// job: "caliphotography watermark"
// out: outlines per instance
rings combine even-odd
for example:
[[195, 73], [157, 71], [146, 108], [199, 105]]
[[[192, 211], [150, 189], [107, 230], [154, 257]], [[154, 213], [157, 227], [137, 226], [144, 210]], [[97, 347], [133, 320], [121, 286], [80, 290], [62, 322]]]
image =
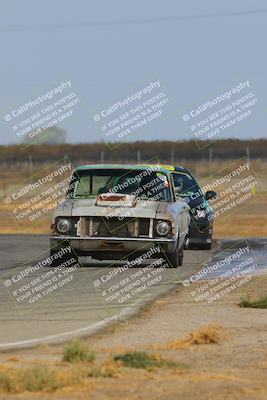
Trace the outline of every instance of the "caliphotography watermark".
[[158, 243], [151, 243], [146, 246], [142, 246], [137, 252], [134, 252], [129, 260], [122, 259], [123, 265], [116, 265], [112, 264], [95, 274], [92, 283], [106, 303], [111, 304], [120, 304], [118, 305], [128, 304], [140, 299], [142, 297], [158, 291], [161, 284], [166, 284], [172, 282], [173, 278], [173, 271], [169, 269], [163, 249]]
[[25, 224], [37, 224], [50, 215], [57, 205], [63, 202], [67, 198], [70, 187], [73, 168], [72, 164], [66, 156], [64, 159], [50, 165], [45, 168], [38, 170], [29, 178], [18, 185], [9, 187], [2, 198], [8, 209], [15, 223], [20, 225]]
[[[167, 172], [161, 166], [157, 157], [154, 157], [143, 164], [134, 166], [128, 170], [122, 171], [118, 170], [117, 176], [113, 171], [109, 177], [108, 171], [97, 190], [95, 197], [95, 206], [101, 210], [98, 219], [95, 216], [93, 224], [93, 234], [97, 236], [106, 233], [117, 235], [123, 231], [127, 235], [127, 231], [134, 236], [138, 236], [138, 220], [150, 214], [157, 204], [171, 200], [171, 187]], [[72, 193], [72, 197], [77, 200], [84, 198], [86, 199], [88, 195], [87, 183], [83, 185], [83, 175], [76, 171], [77, 181], [74, 185]], [[86, 228], [86, 223], [81, 223], [81, 235], [90, 230], [90, 227]], [[148, 236], [149, 223], [147, 226], [147, 234], [144, 230], [143, 234]]]
[[[255, 173], [253, 168], [247, 157], [245, 157], [230, 164], [222, 170], [217, 172], [215, 175], [201, 180], [201, 189], [182, 198], [188, 203], [195, 201], [196, 205], [191, 207], [191, 211], [194, 218], [195, 225], [199, 230], [200, 224], [196, 223], [205, 219], [211, 222], [215, 219], [220, 222], [236, 213], [239, 213], [243, 207], [246, 207], [254, 201], [256, 195], [264, 193], [262, 182]], [[209, 206], [207, 206], [207, 195], [211, 192], [215, 192], [214, 197], [209, 202]], [[201, 230], [209, 229], [208, 225]]]
[[1, 284], [9, 293], [10, 297], [16, 305], [20, 312], [31, 312], [32, 306], [38, 305], [48, 301], [51, 295], [59, 294], [68, 287], [72, 287], [77, 282], [85, 278], [85, 273], [80, 267], [76, 254], [70, 244], [60, 247], [54, 248], [50, 255], [42, 254], [9, 271], [2, 274], [1, 279]]
[[[195, 139], [214, 141], [216, 137], [226, 132], [231, 128], [232, 129], [241, 122], [249, 118], [253, 114], [255, 106], [257, 105], [259, 101], [252, 89], [250, 80], [239, 82], [230, 89], [218, 95], [191, 109], [181, 117], [182, 118], [190, 135], [194, 135]], [[197, 145], [200, 149], [206, 146], [196, 142]]]
[[[122, 176], [120, 181], [110, 187], [108, 192], [99, 195], [96, 201], [97, 205], [107, 206], [107, 210], [102, 220], [104, 221], [110, 232], [114, 232], [130, 221], [138, 217], [141, 218], [145, 211], [149, 214], [149, 209], [153, 208], [157, 202], [165, 201], [171, 198], [171, 194], [167, 192], [170, 190], [168, 179], [166, 175], [161, 171], [159, 163], [147, 167], [147, 169], [132, 172], [127, 173]], [[120, 223], [119, 227], [114, 227], [114, 218], [117, 218]]]
[[207, 266], [205, 266], [185, 280], [182, 283], [184, 287], [188, 287], [192, 285], [192, 289], [190, 293], [195, 302], [203, 302], [210, 304], [222, 299], [223, 297], [240, 288], [249, 282], [255, 274], [259, 266], [251, 248], [247, 243], [243, 242], [231, 249], [231, 252], [226, 256], [227, 252], [217, 255], [218, 261], [214, 260]]
[[4, 115], [4, 120], [8, 125], [19, 141], [21, 149], [23, 149], [33, 144], [52, 141], [50, 135], [58, 133], [52, 131], [54, 127], [68, 119], [74, 114], [76, 106], [80, 103], [80, 99], [75, 92], [72, 86], [72, 82], [69, 80], [61, 82], [56, 86], [34, 98], [28, 100], [24, 103], [14, 108]]
[[[153, 122], [158, 120], [163, 114], [169, 102], [167, 95], [160, 81], [156, 80], [157, 81], [151, 81], [144, 87], [122, 98], [100, 110], [94, 114], [93, 119], [96, 123], [105, 139], [108, 143], [116, 141], [122, 142], [128, 139], [129, 136], [138, 132], [142, 128]], [[117, 147], [118, 143], [111, 145], [111, 148]]]

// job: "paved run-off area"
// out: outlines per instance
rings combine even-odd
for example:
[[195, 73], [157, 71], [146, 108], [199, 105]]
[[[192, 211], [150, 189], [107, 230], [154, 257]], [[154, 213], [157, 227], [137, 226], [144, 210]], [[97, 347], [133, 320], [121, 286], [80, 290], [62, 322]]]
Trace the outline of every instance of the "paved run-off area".
[[[240, 273], [245, 268], [251, 268], [251, 273], [262, 273], [265, 269], [267, 264], [266, 260], [267, 240], [261, 239], [242, 240], [244, 239], [226, 240], [216, 243], [212, 251], [185, 251], [184, 266], [176, 270], [158, 267], [151, 269], [147, 261], [141, 266], [118, 270], [125, 265], [125, 261], [115, 262], [93, 262], [84, 258], [82, 268], [77, 269], [64, 277], [64, 284], [33, 303], [27, 302], [27, 289], [36, 286], [44, 272], [48, 277], [52, 277], [49, 272], [52, 268], [41, 268], [25, 276], [21, 272], [48, 256], [48, 237], [44, 235], [1, 235], [0, 240], [1, 263], [0, 268], [0, 300], [1, 304], [0, 317], [0, 348], [4, 349], [50, 342], [57, 342], [78, 335], [86, 335], [106, 326], [110, 321], [127, 317], [138, 311], [140, 307], [184, 282], [187, 286], [199, 279], [198, 270], [203, 272], [198, 290], [192, 294], [196, 301], [212, 299], [217, 293], [213, 284], [212, 292], [208, 293], [204, 286], [205, 280], [218, 277], [230, 270]], [[18, 285], [10, 286], [6, 283], [13, 277], [23, 276]], [[117, 297], [116, 293], [124, 287], [124, 296]], [[149, 278], [151, 284], [147, 286], [140, 284]], [[130, 284], [134, 285], [130, 290], [126, 290]], [[239, 280], [242, 284], [242, 275]], [[128, 293], [132, 295], [127, 298]]]

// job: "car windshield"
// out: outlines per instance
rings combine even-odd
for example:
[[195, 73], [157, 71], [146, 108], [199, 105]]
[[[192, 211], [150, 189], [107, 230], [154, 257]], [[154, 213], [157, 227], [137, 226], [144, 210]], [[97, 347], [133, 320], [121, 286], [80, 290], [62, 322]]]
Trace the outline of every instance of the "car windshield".
[[193, 176], [185, 172], [176, 172], [172, 174], [174, 182], [175, 190], [180, 196], [189, 196], [190, 194], [201, 193], [203, 193], [202, 192], [199, 186]]
[[171, 201], [171, 191], [167, 177], [163, 172], [151, 170], [142, 170], [112, 169], [108, 169], [77, 170], [74, 174], [70, 184], [70, 188], [67, 195], [72, 198], [93, 198], [101, 194], [108, 193], [133, 195], [142, 200], [161, 201]]

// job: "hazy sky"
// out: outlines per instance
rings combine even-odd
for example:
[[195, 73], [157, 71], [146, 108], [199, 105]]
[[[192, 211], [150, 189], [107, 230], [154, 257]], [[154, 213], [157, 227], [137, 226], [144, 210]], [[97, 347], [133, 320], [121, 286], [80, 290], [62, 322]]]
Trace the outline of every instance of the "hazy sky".
[[[160, 81], [160, 90], [153, 88], [152, 95], [163, 91], [168, 101], [163, 107], [163, 114], [128, 136], [126, 140], [170, 139], [175, 140], [192, 138], [189, 124], [183, 121], [182, 116], [202, 104], [230, 90], [240, 82], [249, 81], [249, 90], [243, 88], [239, 95], [252, 91], [257, 98], [251, 115], [225, 131], [220, 137], [254, 138], [267, 136], [266, 127], [267, 94], [266, 81], [267, 62], [266, 51], [267, 11], [266, 1], [228, 0], [223, 1], [209, 0], [167, 0], [163, 1], [157, 0], [78, 0], [74, 1], [52, 0], [41, 1], [31, 0], [1, 2], [0, 29], [1, 60], [0, 65], [1, 94], [0, 103], [0, 140], [2, 144], [20, 141], [12, 129], [12, 122], [4, 121], [4, 116], [28, 102], [58, 86], [62, 82], [71, 81], [72, 90], [81, 101], [74, 108], [74, 114], [58, 125], [67, 129], [69, 142], [84, 142], [108, 140], [101, 130], [101, 123], [93, 121], [93, 116], [119, 100], [139, 91], [151, 82]], [[130, 106], [138, 106], [141, 102], [135, 99]], [[128, 111], [126, 106], [118, 115]], [[39, 111], [38, 105], [31, 113]], [[51, 103], [42, 103], [42, 108]], [[227, 106], [228, 100], [220, 105]]]

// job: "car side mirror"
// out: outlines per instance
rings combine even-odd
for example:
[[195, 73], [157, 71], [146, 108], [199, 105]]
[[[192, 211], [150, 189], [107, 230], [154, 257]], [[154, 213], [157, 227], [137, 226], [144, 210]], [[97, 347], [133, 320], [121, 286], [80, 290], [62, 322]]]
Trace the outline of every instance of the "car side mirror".
[[205, 194], [205, 200], [210, 200], [216, 197], [217, 195], [218, 194], [214, 191], [207, 191]]

